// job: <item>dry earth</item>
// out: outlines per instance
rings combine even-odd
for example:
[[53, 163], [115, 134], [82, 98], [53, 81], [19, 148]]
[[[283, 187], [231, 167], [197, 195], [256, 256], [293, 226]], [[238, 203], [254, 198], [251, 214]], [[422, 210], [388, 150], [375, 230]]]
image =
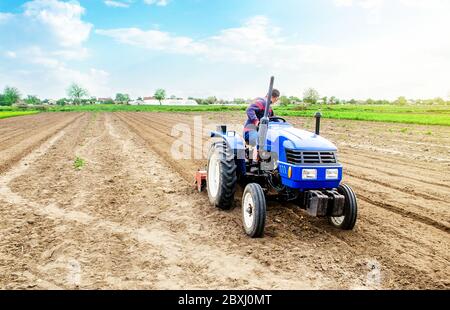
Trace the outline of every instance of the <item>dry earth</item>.
[[[444, 127], [329, 120], [324, 122], [323, 135], [339, 145], [341, 162], [345, 165], [346, 182], [353, 186], [359, 199], [359, 218], [355, 231], [343, 232], [330, 227], [325, 220], [311, 218], [292, 205], [269, 204], [266, 238], [255, 240], [247, 238], [242, 231], [239, 208], [226, 212], [216, 210], [209, 205], [206, 195], [197, 193], [192, 186], [193, 173], [205, 164], [205, 159], [177, 160], [172, 158], [174, 126], [190, 126], [197, 142], [193, 154], [203, 153], [209, 142], [207, 136], [194, 128], [200, 119], [192, 114], [176, 113], [55, 113], [0, 120], [0, 288], [7, 289], [247, 289], [387, 289], [450, 289], [450, 176], [450, 128]], [[243, 115], [228, 113], [202, 114], [203, 124], [230, 123], [239, 131]], [[312, 119], [288, 118], [297, 126], [312, 129]], [[74, 160], [81, 157], [86, 163], [80, 170], [74, 169]]]

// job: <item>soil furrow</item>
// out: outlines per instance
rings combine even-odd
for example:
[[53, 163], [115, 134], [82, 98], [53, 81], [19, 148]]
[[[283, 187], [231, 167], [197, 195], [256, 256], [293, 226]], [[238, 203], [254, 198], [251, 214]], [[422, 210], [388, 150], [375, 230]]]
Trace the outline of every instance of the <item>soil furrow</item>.
[[[193, 126], [200, 120], [204, 126], [212, 124], [231, 124], [229, 128], [238, 132], [242, 131], [243, 113], [120, 113], [42, 114], [0, 122], [0, 137], [9, 141], [0, 145], [1, 164], [8, 163], [0, 177], [0, 275], [0, 288], [59, 289], [295, 289], [303, 288], [344, 289], [366, 288], [373, 289], [450, 289], [450, 240], [448, 220], [448, 204], [449, 200], [447, 166], [424, 162], [422, 156], [412, 157], [414, 147], [429, 147], [430, 157], [440, 157], [440, 143], [446, 143], [446, 127], [440, 133], [435, 127], [408, 125], [407, 134], [399, 133], [406, 125], [363, 122], [324, 120], [323, 131], [340, 144], [352, 143], [356, 148], [342, 147], [341, 155], [345, 170], [345, 180], [356, 190], [359, 201], [359, 216], [355, 230], [347, 232], [332, 228], [326, 220], [311, 217], [294, 205], [268, 200], [266, 231], [264, 239], [249, 239], [242, 230], [240, 203], [242, 188], [235, 195], [235, 208], [226, 212], [211, 207], [205, 193], [199, 194], [192, 185], [194, 171], [205, 166], [206, 158], [172, 158], [172, 144], [180, 138], [172, 136], [172, 128], [180, 124], [191, 131], [190, 140], [199, 144], [189, 146], [191, 155], [202, 153], [211, 141], [206, 130], [198, 131]], [[313, 120], [290, 118], [301, 127], [312, 128]], [[74, 165], [75, 157], [83, 161], [78, 170]], [[394, 155], [384, 154], [383, 147], [390, 151], [399, 152]], [[408, 143], [398, 142], [403, 136]]]
[[358, 198], [378, 207], [386, 209], [390, 211], [423, 223], [434, 227], [443, 231], [447, 233], [450, 232], [450, 226], [444, 224], [436, 221], [428, 217], [412, 212], [410, 212], [399, 206], [395, 206], [391, 204], [374, 200], [369, 197], [359, 194], [358, 193]]

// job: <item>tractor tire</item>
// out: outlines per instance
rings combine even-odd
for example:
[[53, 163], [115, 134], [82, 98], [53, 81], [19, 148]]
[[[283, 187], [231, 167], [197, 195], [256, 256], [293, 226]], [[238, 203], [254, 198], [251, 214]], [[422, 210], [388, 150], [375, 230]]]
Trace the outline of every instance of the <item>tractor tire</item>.
[[237, 176], [236, 172], [237, 168], [232, 150], [229, 149], [225, 142], [218, 142], [211, 145], [208, 157], [207, 174], [207, 190], [209, 199], [212, 205], [223, 210], [229, 210], [233, 205], [237, 181]]
[[266, 201], [265, 196], [263, 190], [259, 184], [255, 183], [251, 183], [246, 186], [243, 194], [242, 201], [242, 217], [244, 230], [247, 235], [252, 238], [259, 238], [263, 236], [265, 227], [266, 215]]
[[345, 197], [344, 215], [340, 217], [328, 217], [330, 224], [339, 229], [346, 230], [353, 230], [356, 223], [357, 217], [357, 199], [355, 194], [351, 187], [345, 184], [341, 184], [338, 188], [338, 192]]

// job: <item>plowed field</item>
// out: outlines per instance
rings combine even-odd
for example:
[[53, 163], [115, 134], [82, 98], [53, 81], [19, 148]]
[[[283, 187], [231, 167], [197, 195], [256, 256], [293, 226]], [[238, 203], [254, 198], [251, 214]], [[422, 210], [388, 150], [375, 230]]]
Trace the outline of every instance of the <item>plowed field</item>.
[[[202, 156], [209, 142], [205, 129], [195, 130], [201, 117], [203, 124], [231, 124], [235, 130], [241, 130], [244, 115], [227, 113], [201, 113], [196, 116], [185, 113], [50, 113], [0, 120], [0, 289], [25, 289], [197, 289], [387, 289], [450, 289], [450, 131], [448, 127], [393, 124], [351, 121], [324, 120], [322, 135], [338, 145], [340, 161], [345, 165], [345, 181], [355, 189], [359, 202], [359, 216], [355, 231], [343, 232], [330, 227], [326, 220], [311, 218], [293, 205], [269, 204], [265, 238], [253, 240], [246, 237], [241, 226], [240, 207], [224, 213], [210, 206], [206, 194], [195, 192], [192, 175], [207, 162]], [[173, 127], [190, 129], [194, 146], [191, 150], [194, 159], [173, 159], [173, 144], [179, 140]], [[300, 118], [287, 118], [298, 127], [312, 129], [313, 120]], [[74, 169], [76, 157], [83, 159], [82, 168]], [[240, 196], [236, 194], [236, 205], [240, 206]]]

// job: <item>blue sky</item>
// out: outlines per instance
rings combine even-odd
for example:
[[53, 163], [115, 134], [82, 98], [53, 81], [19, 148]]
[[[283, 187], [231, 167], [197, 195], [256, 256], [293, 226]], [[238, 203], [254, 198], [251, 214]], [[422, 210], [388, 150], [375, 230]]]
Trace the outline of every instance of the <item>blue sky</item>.
[[306, 87], [314, 87], [324, 96], [335, 96], [348, 99], [383, 98], [391, 99], [402, 95], [411, 98], [449, 97], [450, 93], [450, 1], [442, 0], [117, 0], [85, 0], [73, 1], [51, 0], [30, 0], [26, 1], [0, 0], [0, 89], [7, 85], [18, 87], [24, 95], [33, 94], [45, 98], [57, 98], [65, 95], [65, 90], [72, 81], [87, 87], [91, 95], [100, 97], [113, 96], [118, 92], [128, 92], [132, 97], [152, 95], [156, 88], [165, 88], [169, 94], [186, 97], [214, 95], [225, 98], [248, 98], [262, 95], [266, 90], [270, 75], [275, 75], [277, 86], [283, 94], [301, 96]]

